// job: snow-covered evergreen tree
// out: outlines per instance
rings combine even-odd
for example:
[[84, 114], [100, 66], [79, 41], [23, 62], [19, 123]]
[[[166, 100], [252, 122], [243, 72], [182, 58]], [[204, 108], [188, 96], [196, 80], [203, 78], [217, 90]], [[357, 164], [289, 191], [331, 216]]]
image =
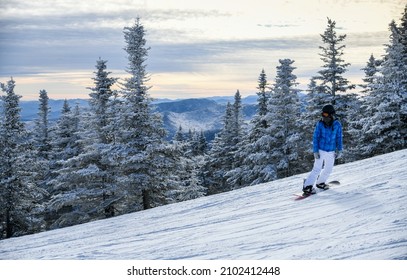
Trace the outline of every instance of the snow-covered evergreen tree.
[[[366, 80], [368, 83], [366, 95], [363, 100], [364, 101], [360, 111], [360, 118], [352, 122], [351, 133], [353, 138], [359, 140], [356, 146], [359, 153], [359, 158], [364, 158], [393, 151], [405, 147], [407, 129], [404, 109], [407, 105], [407, 57], [404, 53], [404, 46], [402, 42], [401, 34], [394, 21], [392, 21], [389, 28], [391, 33], [389, 43], [386, 47], [386, 53], [379, 69], [378, 73], [371, 75], [374, 71], [368, 75], [369, 79]], [[369, 61], [368, 65], [373, 64]], [[370, 69], [373, 67], [366, 67]]]
[[406, 139], [407, 129], [406, 121], [407, 110], [407, 56], [404, 52], [404, 46], [403, 46], [400, 33], [394, 21], [390, 25], [390, 42], [387, 46], [386, 50], [386, 54], [383, 61], [381, 71], [382, 76], [375, 91], [375, 102], [376, 108], [372, 117], [372, 125], [367, 129], [367, 133], [371, 133], [377, 135], [371, 148], [373, 154], [390, 152], [395, 150], [404, 148]]
[[174, 136], [174, 141], [180, 142], [184, 142], [185, 139], [184, 138], [183, 129], [182, 131], [182, 126], [180, 125], [177, 131]]
[[117, 135], [114, 153], [114, 157], [120, 166], [120, 177], [119, 181], [121, 188], [126, 189], [128, 211], [144, 209], [165, 203], [165, 194], [172, 184], [171, 180], [172, 176], [168, 176], [172, 167], [168, 157], [171, 153], [166, 153], [166, 144], [163, 138], [166, 134], [161, 117], [158, 113], [154, 113], [151, 108], [151, 99], [148, 93], [149, 87], [146, 83], [148, 82], [148, 75], [146, 71], [146, 62], [149, 48], [146, 47], [145, 32], [144, 27], [138, 18], [132, 27], [124, 27], [124, 35], [126, 44], [125, 49], [129, 61], [127, 71], [131, 77], [125, 79], [122, 90], [123, 101], [120, 109], [119, 124], [120, 129]]
[[257, 86], [258, 92], [257, 91], [258, 99], [258, 116], [264, 116], [267, 112], [267, 108], [268, 100], [270, 96], [270, 94], [268, 90], [268, 85], [267, 76], [264, 69], [262, 69], [258, 79], [258, 88]]
[[275, 163], [278, 179], [296, 174], [302, 171], [301, 165], [299, 161], [300, 155], [300, 150], [302, 149], [299, 124], [300, 114], [301, 113], [298, 92], [295, 88], [298, 83], [296, 81], [296, 75], [293, 74], [294, 66], [292, 65], [294, 61], [290, 59], [279, 59], [280, 64], [277, 68], [277, 74], [271, 97], [268, 104], [268, 112], [265, 118], [268, 124], [267, 133], [263, 136], [268, 140], [261, 140], [269, 149], [262, 152], [267, 155], [268, 161]]
[[271, 142], [270, 135], [267, 135], [267, 129], [269, 125], [266, 118], [268, 101], [270, 97], [270, 92], [267, 86], [268, 84], [265, 72], [266, 71], [262, 70], [258, 80], [258, 111], [251, 121], [248, 131], [244, 135], [240, 143], [237, 144], [238, 148], [234, 153], [234, 165], [232, 170], [227, 173], [227, 183], [234, 188], [238, 188], [265, 182], [270, 181], [276, 178], [275, 166], [269, 159], [269, 155], [265, 152], [268, 148]]
[[89, 88], [91, 91], [90, 95], [91, 99], [89, 101], [92, 113], [92, 126], [96, 129], [97, 135], [97, 142], [104, 144], [112, 142], [113, 133], [109, 130], [110, 126], [109, 113], [108, 111], [110, 106], [117, 94], [116, 91], [112, 90], [113, 85], [117, 82], [117, 78], [107, 77], [112, 73], [107, 71], [107, 61], [99, 58], [96, 65], [95, 77], [93, 78], [95, 86], [91, 88]]
[[209, 194], [213, 194], [223, 192], [230, 190], [226, 183], [226, 178], [225, 174], [232, 169], [233, 159], [233, 150], [236, 145], [234, 145], [234, 119], [235, 119], [233, 107], [230, 103], [227, 103], [225, 115], [223, 120], [224, 124], [221, 132], [216, 135], [214, 141], [213, 139], [212, 147], [207, 157], [205, 169], [205, 185], [207, 186]]
[[101, 217], [101, 210], [97, 211], [98, 203], [97, 197], [102, 197], [102, 191], [98, 190], [94, 185], [97, 184], [100, 173], [96, 165], [89, 163], [89, 159], [94, 157], [86, 157], [89, 153], [89, 138], [86, 137], [90, 130], [85, 129], [85, 125], [89, 123], [89, 116], [82, 114], [78, 104], [71, 113], [66, 102], [63, 110], [63, 114], [59, 120], [57, 129], [54, 135], [62, 135], [61, 141], [55, 141], [56, 146], [55, 161], [53, 168], [52, 178], [48, 183], [48, 187], [51, 197], [47, 205], [47, 219], [48, 227], [52, 229], [83, 223]]
[[376, 96], [376, 89], [379, 83], [380, 78], [379, 74], [381, 62], [380, 60], [376, 60], [372, 54], [363, 69], [365, 75], [363, 79], [364, 83], [359, 86], [363, 88], [362, 93], [364, 94], [356, 104], [355, 108], [349, 116], [350, 121], [348, 131], [351, 143], [345, 151], [346, 155], [345, 158], [350, 161], [366, 158], [371, 156], [370, 146], [376, 136], [371, 133], [367, 133], [367, 129], [372, 125], [372, 118], [371, 118], [376, 110], [376, 106], [378, 106]]
[[51, 109], [48, 104], [49, 99], [46, 90], [40, 90], [39, 95], [39, 100], [38, 117], [35, 121], [35, 125], [32, 132], [33, 136], [33, 142], [35, 149], [36, 164], [34, 167], [37, 174], [33, 180], [35, 180], [36, 184], [44, 188], [49, 177], [50, 169], [50, 160], [52, 151], [51, 140], [51, 130], [48, 118], [50, 113]]
[[208, 147], [208, 143], [205, 136], [203, 131], [202, 130], [199, 134], [196, 130], [189, 130], [188, 134], [185, 138], [185, 142], [187, 143], [187, 150], [186, 154], [191, 158], [195, 156], [201, 156], [206, 154]]
[[0, 238], [7, 238], [34, 232], [42, 230], [43, 222], [41, 216], [43, 209], [41, 204], [47, 193], [35, 184], [35, 168], [36, 164], [32, 145], [29, 141], [27, 132], [20, 117], [20, 113], [21, 109], [19, 103], [20, 96], [14, 93], [15, 81], [12, 79], [5, 84], [1, 83], [1, 89], [5, 94], [1, 96], [2, 104], [0, 128], [0, 216]]
[[[407, 62], [407, 3], [406, 5], [401, 19], [401, 23], [399, 27], [398, 26], [399, 36], [400, 42], [403, 49], [402, 59], [405, 66], [406, 68]], [[401, 120], [402, 126], [401, 130], [404, 135], [404, 138], [402, 146], [406, 148], [407, 136], [407, 132], [406, 134], [407, 128], [406, 129], [407, 123], [407, 95], [405, 91], [403, 95], [403, 92], [402, 94], [402, 98], [400, 118]], [[404, 91], [407, 87], [407, 74], [405, 69], [402, 79], [404, 80], [403, 86], [404, 88]]]
[[407, 52], [407, 3], [402, 14], [400, 26], [398, 27], [401, 41], [402, 46], [403, 45], [405, 55]]
[[356, 160], [357, 156], [356, 153], [352, 153], [352, 151], [348, 149], [354, 145], [354, 139], [351, 134], [350, 130], [352, 126], [351, 123], [356, 119], [360, 119], [361, 109], [361, 103], [359, 97], [356, 93], [346, 93], [337, 96], [335, 110], [336, 108], [336, 117], [341, 122], [343, 134], [343, 147], [345, 147], [343, 152], [345, 156], [339, 159], [337, 159], [337, 163], [341, 163], [348, 162]]
[[243, 120], [241, 96], [238, 89], [234, 97], [234, 103], [232, 104], [228, 103], [226, 109], [224, 119], [224, 124], [221, 132], [217, 134], [213, 142], [212, 147], [207, 157], [205, 169], [205, 184], [208, 188], [208, 192], [211, 194], [228, 191], [234, 188], [234, 185], [228, 183], [229, 172], [241, 164], [235, 160], [237, 159], [235, 155], [242, 140], [244, 135], [243, 128]]
[[323, 69], [318, 72], [320, 74], [316, 78], [322, 81], [321, 87], [323, 85], [325, 93], [326, 93], [331, 95], [332, 103], [335, 104], [336, 96], [338, 92], [346, 92], [346, 90], [354, 88], [343, 75], [347, 70], [347, 68], [350, 64], [345, 62], [343, 58], [343, 51], [345, 47], [342, 43], [345, 39], [347, 35], [337, 35], [336, 30], [336, 22], [328, 18], [328, 24], [324, 34], [320, 34], [324, 46], [318, 47], [323, 51], [320, 55], [323, 62]]
[[[178, 202], [197, 198], [206, 195], [206, 189], [202, 184], [202, 178], [201, 169], [204, 163], [204, 153], [199, 152], [199, 146], [200, 138], [197, 133], [190, 132], [191, 139], [187, 138], [184, 133], [181, 124], [176, 133], [172, 142], [174, 163], [177, 166], [173, 175], [175, 175], [177, 181], [176, 186], [167, 192], [167, 200], [169, 203], [174, 202]], [[202, 131], [200, 135], [203, 135]]]
[[[59, 125], [64, 125], [60, 132], [62, 136], [74, 137], [75, 142], [69, 145], [76, 147], [79, 152], [64, 160], [62, 158], [58, 163], [63, 166], [57, 171], [58, 175], [52, 182], [52, 197], [49, 209], [56, 213], [57, 218], [50, 227], [60, 227], [70, 225], [76, 221], [81, 222], [115, 215], [114, 203], [121, 199], [124, 195], [117, 191], [115, 180], [115, 169], [110, 160], [111, 143], [113, 139], [113, 131], [110, 131], [109, 107], [116, 94], [111, 88], [117, 79], [108, 77], [110, 73], [106, 71], [106, 61], [99, 58], [97, 62], [94, 81], [95, 86], [90, 89], [90, 110], [88, 114], [83, 114], [80, 128], [78, 118], [63, 114]], [[68, 128], [68, 135], [63, 135]], [[67, 112], [70, 108], [64, 108]], [[61, 143], [63, 147], [67, 143]]]
[[49, 131], [50, 132], [49, 122], [48, 118], [50, 113], [50, 108], [48, 104], [49, 99], [46, 90], [40, 90], [38, 118], [35, 123], [35, 127], [34, 131], [36, 148], [37, 148], [40, 159], [41, 158], [48, 160], [51, 148]]
[[244, 134], [244, 126], [243, 107], [240, 92], [241, 91], [237, 90], [234, 97], [233, 110], [233, 118], [234, 116], [233, 125], [234, 126], [232, 129], [234, 132], [233, 139], [234, 153], [237, 149], [238, 144], [242, 141]]
[[377, 79], [377, 75], [379, 71], [379, 67], [380, 67], [382, 61], [376, 59], [372, 53], [366, 65], [362, 70], [364, 71], [365, 75], [362, 79], [364, 83], [359, 86], [363, 88], [362, 92], [366, 94], [367, 94], [371, 93], [374, 89], [375, 85], [378, 83]]
[[77, 143], [77, 133], [79, 125], [79, 121], [78, 114], [74, 114], [67, 100], [65, 98], [61, 112], [60, 117], [57, 122], [55, 129], [53, 131], [53, 135], [52, 139], [51, 144], [53, 150], [51, 159], [55, 162], [62, 160], [66, 160], [79, 154]]

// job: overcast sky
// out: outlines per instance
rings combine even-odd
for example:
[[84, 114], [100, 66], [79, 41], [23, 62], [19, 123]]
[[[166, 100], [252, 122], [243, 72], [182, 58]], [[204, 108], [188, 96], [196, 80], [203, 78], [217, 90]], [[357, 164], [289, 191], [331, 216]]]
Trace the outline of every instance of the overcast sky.
[[338, 34], [347, 34], [344, 59], [352, 65], [344, 76], [358, 84], [364, 73], [359, 69], [364, 67], [371, 53], [380, 58], [384, 53], [384, 46], [389, 40], [388, 24], [394, 19], [399, 24], [405, 5], [405, 0], [198, 0], [37, 0], [0, 0], [0, 82], [5, 82], [12, 77], [16, 82], [16, 93], [22, 95], [24, 100], [38, 99], [40, 89], [46, 89], [50, 98], [88, 98], [88, 87], [92, 86], [96, 61], [100, 57], [108, 61], [107, 65], [112, 77], [124, 77], [127, 64], [124, 48], [123, 27], [132, 25], [138, 15], [146, 30], [147, 46], [151, 47], [147, 63], [147, 69], [150, 75], [151, 95], [156, 98], [189, 98], [220, 95], [233, 95], [238, 88], [243, 96], [255, 94], [258, 76], [264, 67], [269, 81], [273, 83], [279, 59], [287, 58], [294, 59], [300, 89], [305, 89], [309, 81], [321, 68], [318, 46], [322, 45], [320, 35], [327, 27], [327, 17], [336, 21]]

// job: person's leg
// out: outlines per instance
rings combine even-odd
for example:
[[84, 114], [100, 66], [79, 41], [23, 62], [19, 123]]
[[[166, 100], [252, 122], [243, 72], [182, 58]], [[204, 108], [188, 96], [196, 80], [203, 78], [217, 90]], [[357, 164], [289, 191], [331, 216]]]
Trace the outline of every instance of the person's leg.
[[324, 169], [323, 167], [322, 171], [316, 181], [317, 184], [323, 183], [327, 183], [326, 182], [331, 173], [332, 172], [335, 160], [335, 152], [330, 152], [320, 151], [320, 157], [322, 161], [323, 159], [324, 165]]
[[307, 186], [313, 186], [321, 172], [323, 164], [323, 160], [321, 156], [319, 159], [315, 159], [312, 171], [310, 173], [306, 179], [304, 183], [304, 187]]

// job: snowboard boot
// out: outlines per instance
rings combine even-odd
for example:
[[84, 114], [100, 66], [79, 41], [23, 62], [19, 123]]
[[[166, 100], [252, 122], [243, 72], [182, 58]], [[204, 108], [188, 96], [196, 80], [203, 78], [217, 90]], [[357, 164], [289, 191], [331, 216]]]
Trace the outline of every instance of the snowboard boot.
[[320, 183], [315, 185], [317, 186], [315, 187], [325, 190], [326, 190], [330, 187], [326, 184], [324, 183]]
[[314, 189], [313, 191], [313, 186], [311, 185], [307, 186], [304, 186], [303, 189], [304, 195], [310, 195], [315, 193]]

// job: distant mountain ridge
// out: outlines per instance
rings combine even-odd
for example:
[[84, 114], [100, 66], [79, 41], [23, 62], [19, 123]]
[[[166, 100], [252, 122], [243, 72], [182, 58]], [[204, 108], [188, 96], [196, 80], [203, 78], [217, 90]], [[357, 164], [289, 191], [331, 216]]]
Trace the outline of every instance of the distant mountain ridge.
[[[208, 140], [212, 140], [214, 136], [223, 127], [223, 118], [225, 114], [226, 106], [227, 102], [234, 103], [234, 96], [226, 97], [216, 97], [200, 98], [180, 99], [176, 100], [160, 99], [155, 100], [152, 105], [153, 109], [161, 114], [163, 117], [164, 126], [168, 132], [168, 137], [170, 140], [181, 125], [184, 133], [190, 131], [204, 132]], [[39, 101], [21, 101], [20, 105], [22, 109], [21, 113], [21, 117], [24, 122], [31, 122], [37, 118]], [[244, 119], [250, 120], [256, 112], [257, 104], [257, 96], [249, 96], [242, 99]], [[64, 100], [56, 100], [50, 99], [49, 102], [50, 111], [49, 120], [53, 122], [57, 121], [63, 106]], [[68, 102], [72, 108], [77, 104], [86, 111], [89, 107], [88, 99], [69, 99]]]

